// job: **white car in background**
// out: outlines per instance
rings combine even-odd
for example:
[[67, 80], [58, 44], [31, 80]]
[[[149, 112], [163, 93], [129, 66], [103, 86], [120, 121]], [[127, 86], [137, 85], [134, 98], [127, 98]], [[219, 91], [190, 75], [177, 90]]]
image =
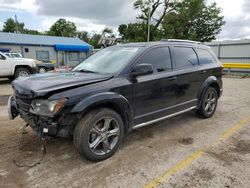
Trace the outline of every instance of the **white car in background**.
[[[5, 78], [14, 79], [20, 76], [26, 76], [35, 73], [37, 73], [37, 68], [35, 60], [26, 58], [19, 58], [21, 57], [16, 58], [10, 57], [7, 53], [7, 55], [1, 52], [0, 53], [0, 76], [1, 78]], [[19, 53], [14, 53], [17, 54]]]
[[[54, 64], [50, 63], [44, 63], [43, 61], [35, 60], [35, 61], [37, 68], [37, 72], [40, 73], [45, 73], [49, 71], [53, 71], [55, 69]], [[31, 60], [27, 58], [23, 58], [22, 54], [15, 52], [6, 52], [8, 53], [3, 53], [7, 56], [11, 58], [19, 59], [19, 58], [28, 60]]]

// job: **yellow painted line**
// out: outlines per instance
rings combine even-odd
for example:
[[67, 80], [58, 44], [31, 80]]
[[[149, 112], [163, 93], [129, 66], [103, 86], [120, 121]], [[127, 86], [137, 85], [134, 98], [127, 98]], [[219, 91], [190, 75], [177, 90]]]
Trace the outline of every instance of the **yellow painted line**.
[[143, 187], [146, 188], [154, 188], [166, 181], [170, 176], [180, 171], [191, 164], [194, 161], [204, 155], [206, 150], [211, 147], [217, 145], [219, 142], [224, 140], [230, 137], [231, 136], [241, 128], [248, 123], [250, 123], [250, 116], [248, 117], [243, 119], [237, 123], [232, 127], [226, 131], [213, 143], [207, 146], [202, 149], [196, 151], [183, 160], [181, 161], [158, 177], [154, 179]]

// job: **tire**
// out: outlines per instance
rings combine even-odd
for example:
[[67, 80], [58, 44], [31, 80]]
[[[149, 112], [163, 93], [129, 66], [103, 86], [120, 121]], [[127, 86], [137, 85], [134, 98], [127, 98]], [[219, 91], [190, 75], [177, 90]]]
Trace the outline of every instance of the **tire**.
[[15, 76], [14, 74], [15, 78], [16, 78], [20, 76], [27, 76], [31, 74], [30, 70], [28, 68], [24, 67], [19, 67], [21, 68], [17, 68], [15, 72]]
[[212, 117], [216, 110], [217, 106], [218, 98], [218, 94], [216, 90], [212, 87], [208, 87], [204, 94], [202, 98], [201, 104], [199, 108], [196, 112], [200, 117], [204, 118], [208, 118]]
[[48, 70], [44, 67], [40, 67], [38, 70], [39, 73], [46, 73], [47, 71]]
[[82, 156], [91, 161], [98, 162], [106, 159], [110, 157], [115, 153], [119, 146], [123, 138], [124, 134], [124, 126], [123, 121], [120, 115], [116, 112], [108, 108], [99, 108], [92, 110], [82, 117], [78, 122], [75, 128], [74, 133], [74, 144], [76, 148]]
[[14, 76], [10, 76], [10, 77], [7, 78], [12, 82], [15, 78]]

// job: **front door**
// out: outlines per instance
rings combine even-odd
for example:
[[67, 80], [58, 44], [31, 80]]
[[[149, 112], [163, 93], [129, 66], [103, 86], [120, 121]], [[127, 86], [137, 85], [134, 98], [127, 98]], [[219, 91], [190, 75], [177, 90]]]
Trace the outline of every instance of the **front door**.
[[66, 66], [66, 61], [65, 52], [63, 51], [58, 51], [58, 68], [65, 68]]
[[10, 60], [9, 60], [4, 56], [1, 54], [0, 55], [0, 76], [8, 76], [12, 74], [11, 69], [11, 64]]
[[172, 70], [172, 66], [171, 55], [170, 50], [168, 46], [160, 46], [162, 47], [151, 48], [140, 58], [136, 64], [151, 64], [154, 70], [153, 74], [149, 75], [141, 76], [137, 77], [135, 82], [133, 84], [133, 94], [134, 98], [133, 102], [134, 116], [134, 123], [135, 125], [159, 118], [170, 113], [171, 113], [171, 108], [175, 103], [175, 91], [174, 89], [176, 85], [174, 78], [171, 74], [173, 74]]

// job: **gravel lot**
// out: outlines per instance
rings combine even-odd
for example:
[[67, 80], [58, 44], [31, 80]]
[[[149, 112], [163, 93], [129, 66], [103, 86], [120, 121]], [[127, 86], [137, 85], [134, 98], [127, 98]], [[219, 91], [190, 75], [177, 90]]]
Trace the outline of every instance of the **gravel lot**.
[[[196, 187], [224, 187], [228, 188], [235, 187], [249, 187], [250, 183], [250, 121], [245, 121], [244, 126], [237, 126], [242, 119], [250, 116], [250, 79], [224, 78], [224, 93], [219, 102], [217, 111], [213, 117], [205, 120], [196, 117], [193, 112], [187, 113], [179, 116], [135, 131], [125, 138], [118, 152], [111, 158], [102, 162], [94, 163], [85, 160], [74, 150], [72, 139], [56, 139], [47, 141], [47, 153], [40, 165], [30, 168], [23, 167], [19, 168], [13, 164], [13, 160], [23, 161], [29, 163], [38, 160], [41, 155], [39, 137], [28, 128], [23, 140], [24, 148], [22, 151], [18, 149], [21, 130], [24, 123], [19, 117], [13, 121], [8, 120], [6, 108], [7, 100], [7, 96], [11, 94], [11, 87], [8, 81], [0, 80], [0, 187], [113, 187], [143, 187], [151, 182], [159, 187], [187, 188]], [[213, 144], [225, 131], [234, 131], [234, 133], [218, 143]], [[196, 158], [187, 158], [202, 148], [204, 149], [203, 154]], [[184, 159], [184, 166], [178, 165]], [[237, 129], [231, 129], [233, 127], [237, 127]]]

